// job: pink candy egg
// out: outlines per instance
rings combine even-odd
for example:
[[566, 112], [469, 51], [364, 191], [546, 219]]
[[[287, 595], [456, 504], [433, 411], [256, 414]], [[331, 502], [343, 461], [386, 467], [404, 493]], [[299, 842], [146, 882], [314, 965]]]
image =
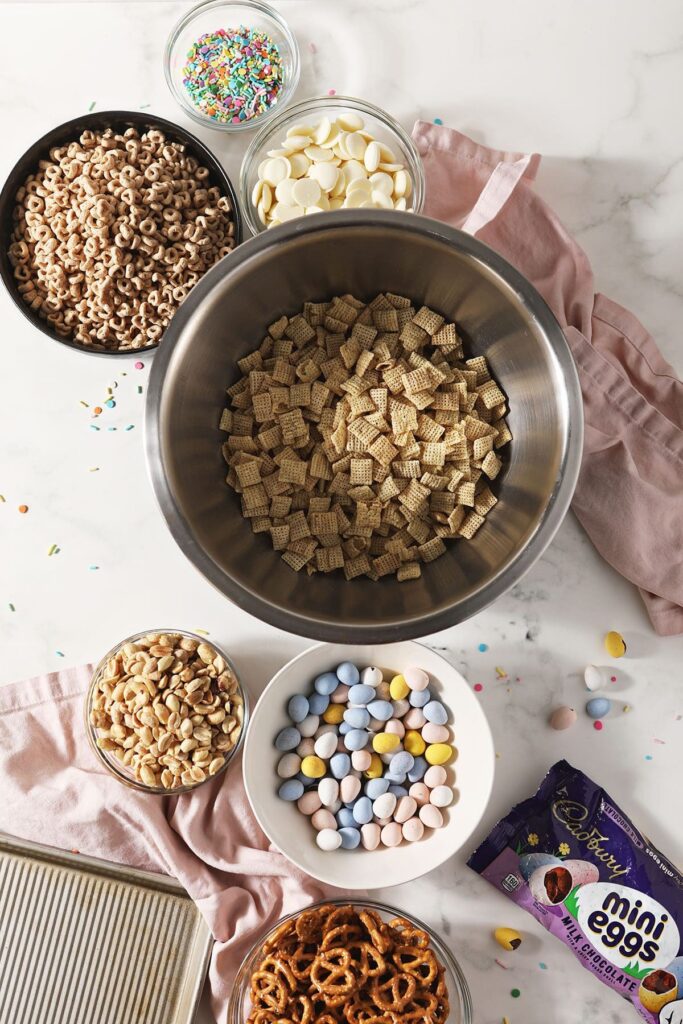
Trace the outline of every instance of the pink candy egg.
[[402, 824], [415, 815], [417, 808], [417, 801], [412, 796], [405, 796], [400, 798], [394, 813], [394, 820]]
[[360, 771], [365, 771], [371, 767], [371, 753], [367, 750], [360, 750], [358, 751], [354, 751], [351, 755], [351, 761], [354, 769]]
[[410, 667], [403, 672], [405, 680], [411, 690], [422, 691], [428, 687], [429, 683], [429, 677], [425, 671], [416, 667]]
[[321, 801], [317, 791], [309, 791], [299, 798], [297, 802], [297, 806], [300, 812], [306, 815], [311, 815], [321, 808]]
[[450, 735], [449, 731], [447, 727], [435, 724], [431, 722], [427, 722], [424, 726], [422, 732], [423, 739], [429, 744], [436, 743], [448, 742]]
[[397, 719], [391, 719], [385, 724], [384, 729], [385, 732], [396, 734], [401, 738], [403, 738], [405, 734], [405, 728], [402, 722]]
[[349, 687], [344, 684], [339, 684], [332, 693], [330, 699], [332, 703], [346, 703], [348, 699], [348, 695]]
[[397, 822], [393, 822], [384, 826], [381, 831], [381, 841], [384, 846], [389, 847], [394, 847], [400, 844], [403, 838], [401, 826]]
[[361, 785], [360, 779], [354, 776], [348, 776], [341, 780], [340, 789], [342, 803], [349, 803], [354, 800], [360, 791]]
[[412, 784], [409, 790], [409, 796], [415, 800], [418, 806], [421, 806], [430, 802], [430, 791], [426, 785], [420, 781], [416, 783]]
[[439, 809], [431, 804], [425, 804], [420, 808], [419, 815], [421, 822], [428, 828], [437, 829], [442, 827], [443, 823], [443, 818]]
[[404, 823], [402, 827], [402, 836], [409, 842], [414, 842], [420, 840], [424, 833], [424, 826], [419, 818], [413, 817]]
[[348, 750], [344, 742], [344, 738], [340, 736], [337, 746], [337, 752], [339, 753], [343, 752], [348, 754]]
[[425, 785], [431, 789], [444, 785], [446, 781], [447, 775], [445, 768], [439, 765], [432, 765], [425, 774], [424, 779]]
[[379, 846], [381, 831], [379, 825], [373, 822], [363, 825], [361, 829], [361, 843], [366, 850], [374, 850]]
[[430, 799], [430, 803], [440, 808], [449, 806], [453, 800], [453, 791], [449, 786], [441, 785], [434, 788], [431, 792]]
[[394, 712], [394, 718], [402, 718], [410, 709], [410, 703], [405, 699], [391, 700]]
[[313, 813], [311, 820], [313, 827], [318, 831], [325, 829], [337, 829], [337, 823], [332, 812], [329, 810], [321, 808]]
[[310, 738], [303, 739], [296, 749], [297, 754], [302, 758], [314, 754], [314, 740], [311, 736]]
[[420, 730], [427, 723], [425, 717], [421, 708], [412, 708], [405, 716], [403, 720], [406, 728], [413, 730]]
[[385, 723], [372, 717], [368, 728], [372, 733], [384, 731]]
[[376, 699], [381, 700], [391, 700], [391, 698], [389, 682], [383, 680], [376, 688]]

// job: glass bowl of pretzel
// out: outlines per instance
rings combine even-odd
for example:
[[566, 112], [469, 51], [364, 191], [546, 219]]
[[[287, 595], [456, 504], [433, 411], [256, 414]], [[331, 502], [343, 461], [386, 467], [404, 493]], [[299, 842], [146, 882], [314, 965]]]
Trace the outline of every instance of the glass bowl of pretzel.
[[316, 902], [307, 909], [283, 918], [256, 941], [241, 965], [233, 987], [226, 1024], [265, 1024], [274, 1020], [314, 1021], [318, 1024], [398, 1024], [411, 1021], [420, 1024], [472, 1024], [472, 1004], [468, 985], [455, 958], [437, 935], [417, 919], [383, 903], [371, 900], [353, 901], [339, 899]]

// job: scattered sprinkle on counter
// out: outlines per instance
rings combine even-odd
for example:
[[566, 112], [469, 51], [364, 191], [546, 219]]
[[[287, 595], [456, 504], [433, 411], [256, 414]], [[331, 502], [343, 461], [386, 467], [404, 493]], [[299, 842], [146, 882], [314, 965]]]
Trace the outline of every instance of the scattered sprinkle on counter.
[[11, 602], [9, 602], [8, 605], [10, 611], [15, 612], [16, 610], [15, 605]]
[[281, 56], [277, 46], [267, 34], [241, 26], [236, 29], [221, 29], [203, 34], [190, 48], [183, 71], [183, 83], [193, 106], [207, 117], [221, 124], [239, 124], [250, 120], [268, 111], [277, 101], [283, 85], [283, 69]]
[[487, 651], [489, 646], [485, 643], [480, 643], [478, 646], [478, 651], [482, 653]]
[[651, 755], [645, 755], [645, 760], [647, 761], [651, 761], [653, 760], [653, 756]]
[[134, 429], [134, 425], [133, 424], [129, 424], [125, 429], [127, 431], [133, 430]]
[[89, 106], [88, 110], [91, 112], [93, 111], [96, 105], [96, 101], [92, 101]]
[[520, 990], [516, 988], [513, 988], [510, 993], [510, 995], [514, 998], [518, 998], [521, 994]]
[[203, 636], [208, 636], [211, 634], [207, 630], [199, 628], [195, 628], [194, 632]]
[[507, 970], [510, 968], [509, 967], [497, 958], [495, 958], [495, 963], [500, 967], [503, 969]]
[[476, 683], [473, 688], [475, 692], [481, 692], [483, 689], [483, 684], [481, 683]]
[[141, 361], [136, 361], [134, 365], [135, 370], [140, 370], [144, 368], [144, 363]]
[[22, 504], [17, 507], [19, 508], [18, 509], [19, 513], [24, 514], [28, 513], [29, 509], [28, 505]]
[[547, 964], [546, 964], [543, 962], [539, 962], [539, 965], [538, 965], [541, 970], [547, 970]]
[[6, 499], [5, 499], [4, 495], [0, 495], [0, 503], [5, 503]]
[[99, 566], [94, 564], [89, 566], [89, 570], [91, 571], [95, 571], [99, 570]]
[[56, 655], [63, 658], [65, 657], [64, 653], [60, 650], [56, 650]]
[[437, 117], [435, 118], [434, 119], [434, 124], [439, 126], [443, 125], [443, 121], [441, 118]]
[[90, 429], [95, 431], [99, 431], [100, 429], [100, 427], [94, 424], [90, 424]]
[[311, 41], [308, 44], [308, 48], [311, 53], [316, 53], [317, 51], [317, 47], [315, 43]]
[[142, 394], [143, 392], [143, 387], [141, 386], [137, 386], [137, 392], [138, 394]]
[[106, 401], [105, 405], [109, 408], [113, 408], [117, 405], [114, 399], [110, 399]]
[[54, 554], [58, 553], [59, 552], [59, 548], [57, 544], [53, 543], [48, 550], [48, 556], [50, 557]]
[[508, 678], [508, 673], [504, 669], [499, 666], [496, 666], [495, 669], [496, 674], [499, 679], [503, 679]]
[[328, 91], [328, 95], [331, 96], [337, 95], [336, 94], [336, 90], [334, 89], [329, 89]]
[[604, 726], [603, 722], [601, 721], [596, 721], [593, 723], [593, 727], [596, 731], [600, 731], [603, 730]]

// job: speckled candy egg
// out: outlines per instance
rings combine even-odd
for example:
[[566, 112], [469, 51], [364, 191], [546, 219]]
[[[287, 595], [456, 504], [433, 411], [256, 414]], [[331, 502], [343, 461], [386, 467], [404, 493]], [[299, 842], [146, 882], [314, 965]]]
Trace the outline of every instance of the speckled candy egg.
[[359, 778], [354, 776], [348, 776], [341, 781], [340, 788], [340, 792], [341, 800], [345, 803], [350, 803], [357, 797], [360, 792], [361, 786], [361, 782]]
[[322, 805], [328, 808], [338, 800], [340, 791], [340, 783], [335, 779], [330, 777], [326, 777], [321, 779], [318, 784], [317, 791]]
[[381, 841], [384, 846], [389, 847], [394, 847], [399, 845], [403, 837], [401, 826], [396, 822], [392, 822], [385, 825], [381, 831]]
[[358, 751], [354, 751], [351, 755], [351, 763], [354, 769], [362, 772], [367, 770], [371, 764], [371, 753], [367, 750], [362, 750]]
[[342, 844], [342, 838], [340, 834], [336, 829], [328, 828], [324, 828], [316, 835], [316, 842], [320, 849], [326, 852], [330, 852], [339, 848]]
[[606, 716], [611, 709], [611, 701], [603, 697], [596, 697], [587, 701], [585, 708], [587, 715], [593, 719], [600, 719]]
[[427, 722], [422, 731], [423, 738], [427, 744], [440, 743], [446, 743], [450, 737], [449, 730], [445, 726]]
[[297, 807], [302, 814], [309, 816], [313, 814], [321, 808], [322, 804], [317, 791], [312, 790], [303, 794], [297, 802]]
[[383, 675], [381, 670], [375, 667], [370, 666], [363, 669], [360, 678], [361, 683], [375, 688], [383, 681]]
[[339, 681], [344, 684], [352, 687], [359, 682], [360, 674], [357, 667], [352, 662], [343, 662], [336, 668], [336, 675]]
[[335, 732], [325, 733], [315, 740], [314, 748], [314, 752], [320, 759], [329, 760], [337, 750], [338, 737]]
[[449, 806], [453, 800], [453, 791], [449, 786], [441, 785], [436, 787], [431, 791], [430, 798], [430, 803], [439, 808], [444, 808]]
[[414, 816], [402, 824], [402, 834], [404, 839], [409, 842], [419, 841], [424, 836], [424, 825], [420, 819]]
[[367, 850], [371, 851], [377, 849], [380, 842], [381, 830], [378, 824], [372, 823], [368, 823], [361, 826], [361, 839], [363, 847]]
[[319, 831], [326, 829], [336, 829], [336, 821], [331, 811], [327, 809], [321, 808], [313, 813], [311, 817], [311, 822], [314, 828]]
[[429, 686], [429, 677], [425, 671], [417, 667], [408, 667], [403, 674], [407, 683], [411, 690], [418, 691], [423, 691]]
[[575, 724], [577, 717], [575, 710], [567, 706], [560, 706], [553, 711], [549, 719], [549, 723], [552, 728], [559, 731], [565, 730]]
[[439, 808], [431, 804], [423, 804], [419, 810], [419, 817], [425, 827], [433, 829], [438, 829], [442, 827], [443, 823], [443, 817]]
[[295, 753], [291, 752], [283, 755], [277, 765], [277, 773], [280, 778], [286, 779], [291, 778], [297, 775], [300, 769], [301, 763], [301, 758]]
[[398, 801], [394, 814], [394, 820], [400, 823], [403, 823], [416, 814], [417, 808], [417, 802], [412, 796], [403, 796]]

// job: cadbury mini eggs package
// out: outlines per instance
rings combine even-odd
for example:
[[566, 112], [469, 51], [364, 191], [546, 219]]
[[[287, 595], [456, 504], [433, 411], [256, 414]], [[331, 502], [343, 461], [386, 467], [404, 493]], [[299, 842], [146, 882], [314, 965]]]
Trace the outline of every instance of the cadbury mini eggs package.
[[631, 1002], [649, 1024], [683, 1024], [683, 876], [636, 828], [602, 788], [563, 760], [551, 767], [536, 794], [513, 808], [469, 859], [469, 865], [570, 947], [582, 965]]

